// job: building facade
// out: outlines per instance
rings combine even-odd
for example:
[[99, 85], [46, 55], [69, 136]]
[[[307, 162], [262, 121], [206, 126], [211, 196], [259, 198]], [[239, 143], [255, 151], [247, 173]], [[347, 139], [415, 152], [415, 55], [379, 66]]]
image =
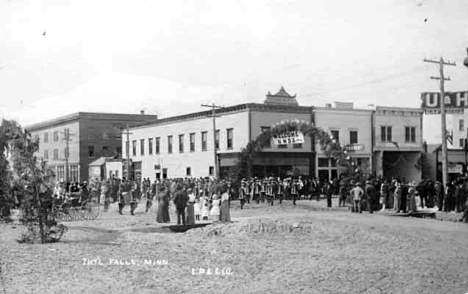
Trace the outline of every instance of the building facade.
[[25, 127], [25, 128], [39, 144], [38, 157], [44, 159], [49, 167], [55, 172], [55, 180], [69, 180], [75, 182], [87, 181], [89, 176], [88, 165], [93, 161], [102, 156], [109, 156], [118, 157], [122, 154], [121, 137], [121, 128], [125, 128], [127, 124], [149, 121], [158, 119], [156, 115], [148, 115], [97, 113], [81, 112], [32, 125]]
[[421, 179], [422, 171], [421, 160], [423, 149], [422, 127], [423, 111], [419, 109], [391, 107], [376, 107], [374, 114], [373, 124], [373, 139], [374, 143], [373, 156], [374, 160], [373, 169], [378, 176], [388, 177], [397, 176], [404, 178], [408, 181], [416, 181]]
[[[386, 177], [399, 176], [408, 180], [421, 180], [421, 170], [418, 166], [423, 149], [422, 144], [422, 110], [409, 108], [379, 107], [372, 109], [355, 109], [352, 103], [336, 102], [334, 107], [306, 107], [298, 105], [296, 99], [281, 88], [277, 94], [268, 93], [267, 98], [263, 104], [250, 103], [237, 105], [216, 110], [216, 131], [214, 131], [211, 110], [162, 119], [152, 122], [133, 126], [128, 140], [122, 135], [122, 144], [125, 156], [127, 149], [133, 172], [132, 176], [139, 178], [152, 178], [200, 177], [213, 176], [215, 172], [215, 159], [220, 167], [220, 176], [226, 175], [228, 170], [237, 163], [237, 156], [249, 142], [274, 125], [289, 120], [299, 120], [313, 124], [325, 130], [346, 149], [355, 166], [366, 175], [382, 176]], [[294, 169], [303, 175], [315, 176], [324, 179], [332, 179], [338, 177], [340, 172], [334, 161], [326, 157], [319, 147], [309, 138], [305, 138], [305, 144], [281, 145], [277, 146], [272, 143], [254, 156], [252, 172], [254, 176], [289, 176]]]
[[[364, 174], [370, 175], [372, 172], [372, 165], [373, 157], [372, 150], [373, 146], [372, 137], [372, 123], [373, 111], [365, 109], [354, 109], [353, 103], [345, 103], [335, 102], [334, 108], [330, 103], [325, 107], [314, 107], [314, 113], [315, 125], [326, 131], [338, 142], [345, 148], [355, 166], [361, 170]], [[332, 179], [338, 177], [339, 171], [335, 161], [325, 156], [318, 145], [316, 147], [317, 152], [316, 161], [316, 174], [318, 178], [325, 179]]]
[[[250, 140], [254, 139], [263, 131], [269, 128], [274, 124], [289, 119], [302, 119], [311, 122], [311, 113], [310, 108], [259, 104], [242, 104], [221, 109], [216, 111], [216, 129], [214, 133], [211, 111], [206, 111], [180, 116], [162, 119], [154, 123], [132, 127], [129, 143], [123, 136], [124, 155], [128, 149], [133, 168], [135, 178], [152, 178], [198, 177], [213, 176], [215, 172], [215, 157], [218, 162], [220, 169], [220, 174], [226, 174], [229, 168], [237, 164], [237, 156]], [[255, 159], [253, 163], [253, 173], [258, 176], [277, 176], [288, 173], [296, 166], [305, 174], [309, 174], [313, 163], [313, 153], [311, 140], [307, 137], [304, 144], [276, 146], [272, 144], [264, 149]], [[216, 145], [216, 156], [214, 151]]]

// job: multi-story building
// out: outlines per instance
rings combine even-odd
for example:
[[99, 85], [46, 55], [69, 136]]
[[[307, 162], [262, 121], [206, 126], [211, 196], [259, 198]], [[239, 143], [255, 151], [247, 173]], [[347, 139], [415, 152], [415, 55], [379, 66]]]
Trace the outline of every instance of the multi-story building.
[[423, 111], [419, 109], [409, 108], [387, 107], [376, 107], [374, 114], [373, 124], [373, 137], [374, 144], [373, 153], [374, 161], [373, 168], [376, 174], [386, 177], [399, 176], [409, 181], [421, 179], [422, 166], [421, 165], [421, 156], [423, 151], [422, 125]]
[[[325, 107], [314, 107], [314, 113], [315, 125], [325, 130], [338, 142], [344, 147], [357, 168], [361, 169], [364, 174], [370, 175], [372, 171], [372, 124], [373, 110], [365, 109], [354, 109], [353, 103], [335, 102], [335, 108], [330, 103]], [[316, 147], [317, 153], [316, 163], [317, 169], [317, 178], [333, 179], [338, 177], [339, 171], [335, 161], [325, 156], [318, 146]]]
[[468, 112], [463, 114], [457, 114], [447, 115], [447, 127], [449, 135], [448, 138], [448, 142], [447, 147], [450, 149], [464, 149], [467, 137], [468, 119]]
[[157, 119], [157, 115], [131, 114], [121, 114], [80, 112], [62, 117], [28, 126], [25, 128], [39, 144], [38, 156], [44, 159], [49, 167], [56, 173], [56, 180], [67, 180], [80, 182], [88, 179], [88, 164], [102, 156], [120, 156], [121, 152], [121, 128], [125, 128], [127, 124], [149, 121]]
[[[215, 154], [214, 150], [216, 145], [216, 156], [220, 169], [220, 175], [225, 174], [228, 168], [235, 165], [237, 161], [237, 156], [250, 140], [255, 139], [262, 131], [266, 130], [276, 123], [290, 119], [296, 119], [312, 122], [312, 108], [298, 106], [295, 97], [290, 95], [283, 88], [275, 95], [268, 94], [265, 104], [242, 104], [216, 110], [216, 130], [213, 129], [211, 111], [205, 111], [184, 115], [160, 119], [155, 122], [145, 123], [131, 127], [131, 133], [129, 142], [122, 135], [122, 146], [126, 146], [123, 153], [128, 149], [136, 178], [141, 177], [145, 178], [202, 177], [215, 174]], [[310, 138], [306, 138], [304, 144], [288, 145], [269, 145], [253, 161], [253, 174], [260, 176], [283, 176], [291, 172], [296, 167], [304, 174], [313, 174], [314, 152]]]
[[[385, 107], [378, 107], [374, 109], [355, 109], [352, 103], [337, 102], [334, 107], [309, 107], [299, 106], [296, 99], [282, 88], [276, 95], [267, 94], [267, 98], [263, 104], [250, 103], [237, 105], [216, 110], [216, 131], [213, 130], [211, 111], [205, 111], [161, 119], [155, 121], [132, 126], [128, 143], [125, 136], [122, 136], [122, 146], [126, 146], [123, 153], [128, 149], [135, 177], [151, 178], [196, 177], [214, 175], [216, 157], [222, 176], [231, 167], [237, 163], [237, 156], [248, 143], [273, 125], [288, 120], [299, 120], [312, 123], [328, 132], [345, 147], [350, 158], [364, 174], [381, 175], [386, 177], [399, 176], [411, 180], [420, 180], [421, 171], [418, 165], [422, 150], [422, 113], [421, 109]], [[258, 176], [289, 176], [294, 168], [302, 174], [316, 176], [325, 179], [336, 178], [340, 173], [334, 161], [326, 157], [317, 145], [312, 143], [310, 138], [306, 138], [305, 144], [283, 145], [271, 144], [254, 156], [253, 163], [253, 175]], [[217, 147], [215, 156], [214, 147], [215, 143]]]

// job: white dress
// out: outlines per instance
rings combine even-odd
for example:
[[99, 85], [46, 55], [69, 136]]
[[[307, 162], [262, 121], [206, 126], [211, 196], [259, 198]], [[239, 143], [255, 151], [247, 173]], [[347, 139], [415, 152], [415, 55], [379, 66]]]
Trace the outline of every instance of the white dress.
[[201, 207], [200, 202], [195, 202], [194, 207], [194, 212], [196, 216], [201, 214]]
[[220, 209], [219, 204], [220, 206], [220, 200], [218, 199], [212, 201], [212, 208], [210, 212], [210, 215], [213, 216], [219, 216], [220, 214]]

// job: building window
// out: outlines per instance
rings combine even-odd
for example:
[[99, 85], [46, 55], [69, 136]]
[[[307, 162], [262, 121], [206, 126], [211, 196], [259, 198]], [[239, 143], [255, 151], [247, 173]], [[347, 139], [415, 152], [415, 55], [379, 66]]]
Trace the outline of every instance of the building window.
[[358, 142], [358, 131], [350, 131], [350, 144], [357, 144]]
[[65, 128], [64, 133], [64, 138], [65, 140], [69, 140], [69, 136], [70, 138], [69, 133], [69, 128]]
[[227, 148], [228, 150], [233, 149], [233, 129], [231, 128], [229, 129], [227, 129]]
[[318, 158], [318, 167], [328, 167], [329, 165], [329, 158]]
[[94, 146], [88, 146], [88, 156], [89, 158], [93, 158], [95, 157], [94, 150]]
[[194, 152], [195, 150], [195, 133], [191, 133], [190, 136], [190, 152]]
[[37, 134], [35, 135], [34, 136], [34, 142], [38, 144], [39, 144], [39, 135]]
[[201, 133], [202, 138], [201, 142], [202, 140], [202, 151], [207, 151], [207, 132], [205, 131]]
[[168, 136], [168, 153], [171, 154], [173, 150], [173, 138], [172, 136]]
[[44, 159], [48, 159], [48, 150], [44, 150], [44, 157], [43, 155]]
[[56, 131], [52, 134], [54, 134], [54, 141], [58, 141], [58, 131]]
[[390, 126], [381, 126], [381, 141], [384, 142], [392, 142], [392, 127]]
[[[261, 129], [261, 133], [266, 132], [264, 131], [268, 131], [272, 128], [270, 127], [268, 127], [262, 126]], [[266, 144], [264, 148], [271, 148], [271, 140], [269, 140], [267, 144]], [[278, 148], [280, 148], [279, 146], [278, 144]], [[286, 148], [286, 147], [287, 146], [283, 147]]]
[[339, 137], [339, 130], [331, 130], [331, 135], [334, 141], [335, 139], [336, 143], [339, 143], [340, 138]]
[[116, 156], [117, 154], [120, 158], [122, 154], [122, 147], [118, 146], [117, 148], [116, 146]]
[[155, 152], [156, 154], [160, 154], [160, 137], [156, 137], [155, 146]]
[[405, 141], [408, 142], [412, 142], [412, 143], [416, 142], [416, 127], [405, 127]]
[[465, 139], [461, 138], [460, 137], [459, 142], [460, 148], [463, 148], [464, 147], [464, 143]]
[[138, 141], [134, 140], [132, 142], [132, 155], [135, 156], [136, 156], [137, 142]]
[[78, 180], [78, 165], [70, 165], [70, 178], [72, 182], [77, 182]]
[[179, 153], [183, 153], [184, 151], [184, 135], [182, 134], [180, 135], [179, 136]]
[[145, 153], [145, 147], [144, 149], [145, 144], [145, 140], [143, 139], [141, 139], [140, 142], [140, 154], [142, 157]]
[[281, 144], [277, 145], [278, 149], [286, 149], [287, 148], [287, 144]]
[[216, 150], [219, 150], [220, 146], [219, 147], [220, 143], [219, 145], [220, 141], [220, 130], [216, 130], [215, 135], [215, 146]]
[[464, 119], [460, 119], [459, 122], [459, 131], [464, 131]]
[[48, 133], [44, 133], [44, 143], [47, 143], [48, 141]]
[[190, 177], [191, 175], [191, 167], [186, 167], [186, 176]]
[[301, 149], [302, 147], [302, 143], [295, 143], [294, 145], [293, 143], [293, 148], [296, 149]]
[[151, 155], [153, 154], [153, 140], [152, 138], [148, 138], [148, 154]]
[[126, 155], [129, 155], [130, 154], [129, 151], [130, 153], [129, 148], [129, 141], [126, 141], [125, 144]]
[[102, 149], [101, 156], [107, 156], [109, 151], [109, 147], [107, 146], [102, 146]]
[[213, 166], [209, 166], [209, 175], [212, 176], [214, 175], [214, 167]]
[[58, 149], [54, 149], [53, 159], [56, 160], [58, 160]]

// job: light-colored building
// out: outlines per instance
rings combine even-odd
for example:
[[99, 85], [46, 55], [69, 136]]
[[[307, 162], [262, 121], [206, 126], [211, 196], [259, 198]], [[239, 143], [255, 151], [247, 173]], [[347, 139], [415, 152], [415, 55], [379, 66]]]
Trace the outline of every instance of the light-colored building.
[[[131, 170], [134, 177], [147, 178], [202, 177], [214, 175], [215, 159], [219, 162], [221, 176], [227, 175], [228, 169], [237, 163], [237, 156], [246, 145], [263, 131], [278, 123], [288, 120], [298, 120], [312, 123], [328, 132], [346, 148], [349, 157], [364, 174], [389, 177], [398, 176], [411, 180], [420, 180], [422, 171], [417, 167], [422, 151], [422, 111], [418, 109], [387, 107], [377, 107], [373, 109], [355, 109], [352, 103], [336, 102], [334, 107], [308, 107], [298, 106], [295, 96], [290, 95], [282, 88], [276, 95], [267, 94], [267, 98], [263, 104], [250, 103], [237, 105], [216, 110], [216, 144], [218, 148], [215, 156], [211, 110], [162, 119], [130, 127], [129, 144], [122, 133], [122, 146], [130, 146], [124, 149], [124, 158], [127, 149], [132, 163]], [[253, 176], [288, 176], [296, 169], [303, 175], [310, 175], [325, 179], [332, 179], [339, 176], [339, 172], [334, 161], [326, 157], [318, 146], [313, 145], [309, 137], [304, 144], [286, 145], [278, 146], [271, 144], [253, 157]]]
[[[373, 110], [365, 109], [355, 109], [352, 103], [335, 102], [334, 108], [330, 103], [325, 107], [314, 107], [314, 117], [315, 125], [325, 130], [346, 149], [350, 158], [359, 169], [365, 174], [370, 175], [372, 172], [372, 151], [373, 147], [372, 136], [372, 124]], [[338, 177], [339, 171], [334, 160], [332, 160], [324, 155], [319, 146], [316, 146], [317, 153], [316, 160], [317, 177], [323, 179], [332, 179]]]
[[466, 138], [467, 140], [468, 116], [468, 110], [463, 114], [457, 114], [447, 115], [447, 129], [449, 133], [447, 148], [455, 150], [458, 149], [464, 149], [465, 143]]
[[378, 107], [375, 109], [373, 125], [374, 154], [373, 169], [376, 175], [389, 178], [396, 175], [409, 181], [417, 181], [421, 179], [422, 172], [421, 161], [421, 155], [423, 151], [422, 125], [423, 111], [419, 109], [409, 108], [387, 107]]
[[[242, 104], [216, 110], [216, 133], [213, 132], [213, 124], [210, 111], [205, 111], [179, 116], [160, 119], [153, 123], [143, 124], [131, 127], [128, 145], [124, 132], [122, 136], [122, 146], [129, 146], [124, 148], [124, 158], [128, 149], [131, 160], [135, 178], [145, 178], [204, 177], [214, 175], [215, 162], [214, 141], [218, 147], [216, 154], [220, 169], [220, 175], [226, 175], [229, 168], [237, 164], [237, 156], [250, 140], [254, 139], [263, 131], [282, 121], [298, 119], [311, 123], [312, 119], [311, 107], [305, 107], [297, 106], [297, 100], [282, 88], [276, 95], [267, 94], [266, 104]], [[259, 176], [284, 176], [296, 168], [306, 175], [313, 173], [314, 163], [314, 152], [310, 138], [306, 138], [305, 144], [287, 145], [277, 145], [271, 144], [255, 157], [253, 164], [253, 174]]]

